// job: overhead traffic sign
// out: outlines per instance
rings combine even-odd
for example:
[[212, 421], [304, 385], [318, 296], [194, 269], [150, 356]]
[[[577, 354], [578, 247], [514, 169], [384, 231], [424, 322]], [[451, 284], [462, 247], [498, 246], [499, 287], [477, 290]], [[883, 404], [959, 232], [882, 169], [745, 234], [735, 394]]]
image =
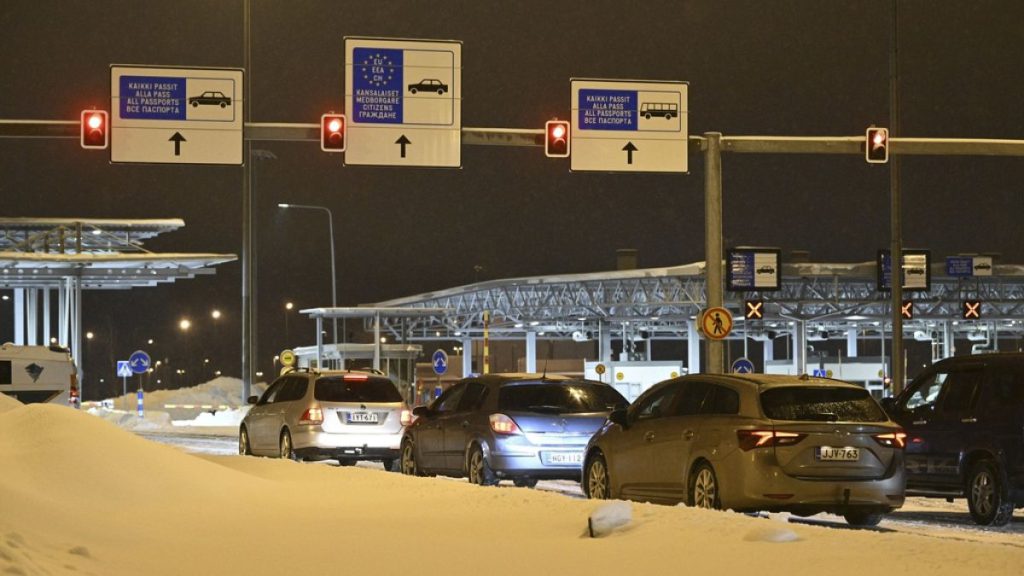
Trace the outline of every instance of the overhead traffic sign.
[[111, 162], [242, 165], [243, 118], [243, 71], [236, 69], [191, 69], [111, 65]]
[[345, 163], [359, 165], [461, 167], [461, 42], [348, 37], [345, 41], [345, 109], [348, 122]]
[[770, 291], [779, 290], [781, 286], [781, 253], [780, 249], [762, 248], [734, 248], [727, 251], [726, 283], [727, 289], [731, 291]]
[[700, 318], [700, 324], [701, 330], [705, 337], [715, 340], [721, 340], [726, 338], [729, 334], [733, 326], [733, 319], [731, 314], [726, 308], [720, 307], [712, 307], [704, 311]]
[[646, 81], [571, 79], [571, 106], [572, 112], [571, 133], [572, 147], [570, 167], [574, 171], [664, 172], [686, 173], [688, 169], [688, 84], [677, 81]]
[[956, 257], [946, 257], [946, 271], [948, 276], [955, 277], [992, 276], [992, 258], [989, 256], [956, 256]]
[[[913, 291], [930, 291], [930, 250], [904, 249], [902, 253], [903, 266], [902, 264], [903, 279], [902, 286], [904, 290]], [[891, 254], [889, 250], [879, 250], [877, 260], [877, 288], [881, 291], [890, 291], [892, 286], [892, 275]]]
[[145, 351], [137, 350], [131, 354], [128, 361], [131, 371], [136, 374], [141, 374], [146, 372], [151, 366], [151, 358]]
[[448, 355], [443, 349], [437, 349], [432, 356], [432, 366], [434, 373], [440, 376], [447, 372], [448, 362]]

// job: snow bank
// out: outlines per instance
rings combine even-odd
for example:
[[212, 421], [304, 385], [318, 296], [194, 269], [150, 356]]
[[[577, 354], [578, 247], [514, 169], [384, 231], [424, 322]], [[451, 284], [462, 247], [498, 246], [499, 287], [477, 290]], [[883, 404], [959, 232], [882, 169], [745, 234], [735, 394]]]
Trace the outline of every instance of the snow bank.
[[933, 576], [972, 574], [1017, 575], [1024, 564], [1024, 547], [895, 533], [828, 529], [690, 508], [632, 504], [628, 524], [598, 539], [588, 537], [588, 519], [606, 503], [567, 498], [562, 495], [509, 487], [482, 487], [442, 479], [409, 477], [366, 468], [329, 466], [241, 456], [198, 456], [151, 442], [87, 414], [60, 406], [31, 405], [0, 412], [0, 574], [101, 574], [106, 576], [230, 574], [344, 573], [448, 575], [507, 574], [656, 574], [861, 575], [867, 573]]
[[17, 408], [24, 406], [21, 402], [14, 398], [0, 392], [0, 413]]

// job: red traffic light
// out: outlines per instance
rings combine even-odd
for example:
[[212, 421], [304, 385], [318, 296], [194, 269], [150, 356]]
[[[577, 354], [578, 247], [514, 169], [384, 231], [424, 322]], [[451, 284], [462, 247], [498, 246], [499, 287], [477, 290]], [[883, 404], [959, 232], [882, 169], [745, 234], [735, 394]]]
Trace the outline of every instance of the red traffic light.
[[888, 155], [889, 134], [887, 128], [881, 128], [871, 127], [866, 130], [866, 137], [865, 158], [868, 163], [887, 163], [889, 154]]
[[81, 113], [81, 122], [80, 143], [82, 148], [91, 149], [106, 149], [109, 143], [108, 116], [108, 112], [101, 110], [83, 110]]
[[346, 119], [345, 115], [337, 114], [324, 114], [321, 118], [321, 149], [326, 152], [344, 152], [346, 148], [345, 135], [345, 129]]
[[570, 154], [570, 138], [569, 134], [570, 128], [568, 121], [552, 120], [545, 123], [545, 153], [547, 157], [568, 157]]

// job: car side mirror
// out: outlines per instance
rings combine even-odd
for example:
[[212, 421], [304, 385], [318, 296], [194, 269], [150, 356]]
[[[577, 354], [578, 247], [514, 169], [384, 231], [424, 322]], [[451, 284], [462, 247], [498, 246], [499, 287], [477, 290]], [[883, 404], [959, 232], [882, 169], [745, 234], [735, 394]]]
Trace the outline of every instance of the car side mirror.
[[608, 416], [608, 420], [613, 423], [621, 426], [624, 428], [628, 428], [628, 422], [627, 409], [621, 408], [612, 411]]
[[430, 414], [430, 408], [424, 405], [420, 405], [413, 408], [412, 415], [419, 416], [426, 416]]
[[254, 395], [248, 397], [247, 402], [248, 404], [252, 404], [255, 405], [258, 401], [259, 397]]

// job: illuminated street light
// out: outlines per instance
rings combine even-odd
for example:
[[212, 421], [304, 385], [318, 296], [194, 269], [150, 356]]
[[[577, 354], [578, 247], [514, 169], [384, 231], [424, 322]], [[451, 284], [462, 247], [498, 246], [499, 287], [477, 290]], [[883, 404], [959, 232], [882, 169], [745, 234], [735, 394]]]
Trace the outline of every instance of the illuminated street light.
[[179, 327], [182, 331], [186, 331], [190, 329], [191, 325], [191, 321], [186, 318], [187, 319], [182, 319], [179, 323]]
[[[333, 226], [333, 215], [330, 209], [324, 206], [304, 205], [284, 203], [279, 203], [278, 207], [284, 209], [300, 209], [321, 210], [326, 212], [328, 216], [329, 231], [330, 237], [330, 254], [331, 274], [332, 296], [332, 308], [337, 308], [336, 293], [335, 249]], [[338, 344], [338, 339], [337, 318], [332, 318], [333, 328], [334, 343]]]
[[211, 313], [211, 317], [216, 320], [217, 319], [221, 318], [222, 315], [219, 309], [213, 309]]
[[154, 343], [154, 339], [151, 338], [147, 340], [147, 342], [150, 346], [151, 345]]
[[88, 340], [92, 340], [94, 337], [94, 333], [90, 331], [85, 335]]

